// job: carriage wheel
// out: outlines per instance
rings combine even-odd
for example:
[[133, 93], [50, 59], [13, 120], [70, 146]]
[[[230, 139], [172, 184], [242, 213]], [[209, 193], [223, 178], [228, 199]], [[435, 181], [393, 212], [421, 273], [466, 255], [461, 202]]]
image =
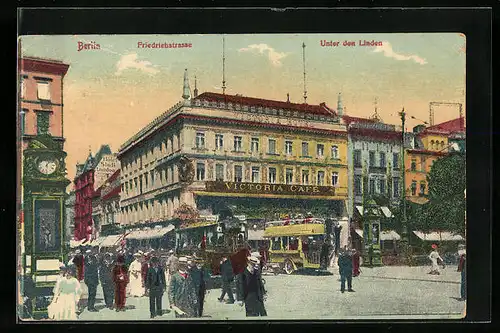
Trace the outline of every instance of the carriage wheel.
[[289, 275], [293, 273], [294, 271], [294, 267], [292, 261], [289, 259], [287, 259], [284, 264], [284, 269], [286, 273], [287, 274]]

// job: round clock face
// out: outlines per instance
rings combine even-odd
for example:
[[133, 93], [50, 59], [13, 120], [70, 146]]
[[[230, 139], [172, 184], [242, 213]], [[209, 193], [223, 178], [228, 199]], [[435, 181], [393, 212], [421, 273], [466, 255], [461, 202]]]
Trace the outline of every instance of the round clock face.
[[41, 160], [38, 165], [38, 169], [42, 174], [49, 175], [55, 172], [57, 168], [57, 162], [54, 160]]

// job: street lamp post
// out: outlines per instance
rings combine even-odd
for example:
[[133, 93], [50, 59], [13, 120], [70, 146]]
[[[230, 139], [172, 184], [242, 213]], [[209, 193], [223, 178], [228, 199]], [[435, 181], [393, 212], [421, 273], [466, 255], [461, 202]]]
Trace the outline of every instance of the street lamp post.
[[406, 113], [404, 107], [400, 113], [402, 124], [402, 136], [401, 157], [401, 161], [402, 195], [401, 194], [402, 202], [402, 223], [403, 227], [402, 238], [405, 242], [408, 242], [408, 230], [407, 226], [406, 205], [406, 199], [405, 164], [405, 127]]

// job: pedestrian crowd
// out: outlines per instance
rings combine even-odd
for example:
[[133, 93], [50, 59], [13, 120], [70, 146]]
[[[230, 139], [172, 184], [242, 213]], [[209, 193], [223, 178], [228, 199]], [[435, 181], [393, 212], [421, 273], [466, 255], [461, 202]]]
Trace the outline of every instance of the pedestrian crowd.
[[[54, 297], [48, 309], [50, 319], [59, 320], [76, 320], [79, 312], [83, 311], [82, 295], [86, 286], [88, 293], [86, 308], [91, 312], [100, 311], [95, 307], [97, 288], [101, 285], [106, 307], [118, 311], [125, 311], [127, 297], [149, 297], [151, 319], [163, 315], [162, 302], [165, 292], [176, 318], [194, 318], [203, 316], [204, 302], [210, 275], [208, 268], [203, 264], [203, 260], [195, 254], [189, 256], [177, 257], [173, 251], [153, 250], [132, 252], [119, 250], [114, 253], [102, 251], [98, 253], [88, 249], [84, 255], [81, 250], [76, 250], [70, 257], [67, 265], [61, 264], [59, 276], [53, 291]], [[247, 316], [267, 316], [264, 306], [265, 291], [261, 274], [261, 255], [256, 252], [243, 259], [248, 265], [237, 270], [236, 295], [240, 305], [245, 304]], [[232, 264], [228, 258], [224, 258], [220, 266], [222, 281], [222, 295], [218, 300], [222, 301], [227, 293], [231, 304], [235, 303], [232, 288], [234, 273]]]

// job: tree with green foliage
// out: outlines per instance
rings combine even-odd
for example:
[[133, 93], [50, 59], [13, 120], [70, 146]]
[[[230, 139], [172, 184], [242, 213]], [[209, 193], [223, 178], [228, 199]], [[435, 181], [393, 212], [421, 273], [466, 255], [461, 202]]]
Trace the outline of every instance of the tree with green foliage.
[[427, 177], [429, 192], [428, 196], [429, 202], [424, 206], [425, 214], [429, 229], [444, 230], [455, 232], [465, 236], [465, 220], [466, 204], [464, 191], [466, 187], [466, 159], [464, 154], [455, 153], [435, 161]]

